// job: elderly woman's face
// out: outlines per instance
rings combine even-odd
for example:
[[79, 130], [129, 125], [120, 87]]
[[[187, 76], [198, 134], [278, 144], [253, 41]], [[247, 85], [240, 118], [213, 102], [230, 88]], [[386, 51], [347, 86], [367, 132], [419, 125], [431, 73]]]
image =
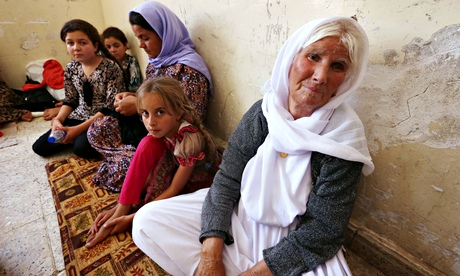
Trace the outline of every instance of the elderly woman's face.
[[288, 101], [289, 111], [295, 119], [309, 116], [318, 108], [326, 104], [338, 89], [345, 79], [348, 70], [350, 65], [348, 50], [340, 41], [339, 37], [325, 37], [301, 50], [295, 57], [291, 66], [288, 77], [289, 85], [289, 99]]

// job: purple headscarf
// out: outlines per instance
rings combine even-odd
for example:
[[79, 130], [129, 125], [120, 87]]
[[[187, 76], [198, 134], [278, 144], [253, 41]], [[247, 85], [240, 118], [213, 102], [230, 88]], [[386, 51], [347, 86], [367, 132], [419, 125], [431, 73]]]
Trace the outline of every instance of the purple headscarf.
[[162, 41], [162, 48], [160, 54], [155, 58], [149, 58], [149, 62], [157, 68], [164, 66], [168, 66], [177, 63], [188, 65], [201, 73], [209, 80], [211, 93], [213, 93], [213, 87], [210, 73], [203, 59], [195, 50], [194, 44], [190, 38], [188, 31], [182, 21], [168, 8], [159, 2], [149, 1], [141, 4], [132, 9], [129, 13], [134, 12], [141, 14], [144, 18], [155, 31]]

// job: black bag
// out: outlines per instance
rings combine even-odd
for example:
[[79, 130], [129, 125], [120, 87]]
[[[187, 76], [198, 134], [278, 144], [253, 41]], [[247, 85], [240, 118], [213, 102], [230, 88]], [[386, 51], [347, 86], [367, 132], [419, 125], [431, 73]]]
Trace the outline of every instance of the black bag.
[[[48, 92], [46, 88], [42, 87], [44, 88], [40, 88], [28, 91], [24, 91], [15, 89], [12, 89], [15, 93], [21, 97], [21, 104], [14, 106], [19, 109], [24, 109], [28, 110], [32, 112], [37, 111], [43, 111], [46, 109], [55, 107], [55, 105], [58, 101], [52, 97], [52, 95]], [[37, 82], [31, 81], [28, 77], [26, 83], [39, 83]]]

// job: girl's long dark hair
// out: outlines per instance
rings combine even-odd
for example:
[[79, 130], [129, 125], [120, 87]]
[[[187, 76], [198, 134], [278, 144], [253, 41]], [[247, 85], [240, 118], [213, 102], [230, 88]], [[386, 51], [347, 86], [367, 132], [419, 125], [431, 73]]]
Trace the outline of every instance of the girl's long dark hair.
[[102, 36], [102, 40], [109, 39], [107, 38], [113, 37], [118, 40], [125, 46], [127, 46], [128, 42], [128, 41], [124, 33], [119, 28], [113, 27], [108, 27], [108, 28], [104, 30], [101, 36]]
[[[127, 47], [128, 45], [128, 41], [124, 33], [119, 28], [113, 27], [108, 27], [108, 28], [104, 30], [101, 36], [101, 39], [104, 43], [104, 40], [109, 38], [112, 37], [120, 41], [123, 45]], [[130, 77], [129, 67], [125, 68], [123, 68], [123, 64], [119, 63], [120, 67], [122, 68], [126, 91], [129, 91]]]
[[80, 31], [86, 34], [93, 44], [93, 45], [97, 45], [99, 52], [105, 57], [110, 59], [116, 63], [121, 68], [122, 68], [116, 58], [112, 55], [110, 53], [103, 43], [101, 38], [96, 28], [91, 24], [83, 20], [79, 19], [74, 19], [65, 23], [61, 29], [60, 36], [61, 39], [64, 43], [67, 33], [71, 32]]

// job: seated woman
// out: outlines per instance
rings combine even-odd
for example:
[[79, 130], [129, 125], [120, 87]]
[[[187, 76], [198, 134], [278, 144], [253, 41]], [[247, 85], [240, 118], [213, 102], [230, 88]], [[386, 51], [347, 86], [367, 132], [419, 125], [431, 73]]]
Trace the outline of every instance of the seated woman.
[[[272, 76], [264, 87], [264, 96], [246, 113], [229, 140], [222, 162], [211, 187], [191, 194], [149, 203], [141, 208], [134, 217], [132, 235], [137, 246], [168, 272], [176, 275], [351, 275], [341, 250], [345, 232], [352, 211], [361, 172], [369, 175], [373, 170], [362, 123], [357, 115], [345, 101], [358, 87], [365, 73], [368, 53], [368, 40], [362, 28], [351, 18], [333, 17], [310, 22], [292, 34], [281, 49], [274, 66]], [[158, 233], [169, 233], [167, 238]]]
[[[162, 4], [154, 1], [149, 1], [141, 4], [129, 12], [129, 18], [132, 29], [139, 42], [139, 47], [145, 50], [149, 58], [149, 63], [146, 70], [146, 79], [161, 77], [170, 77], [179, 81], [186, 97], [192, 104], [198, 117], [202, 122], [205, 117], [207, 104], [212, 94], [211, 76], [202, 57], [194, 49], [194, 45], [190, 38], [186, 27], [174, 13]], [[88, 131], [88, 138], [93, 148], [104, 156], [104, 160], [95, 176], [92, 180], [99, 186], [116, 192], [120, 191], [130, 163], [136, 148], [140, 141], [146, 134], [145, 128], [137, 116], [136, 93], [125, 92], [117, 95], [115, 101], [116, 114], [111, 114], [95, 121]]]
[[14, 92], [5, 82], [0, 75], [0, 125], [5, 123], [14, 121], [21, 120], [29, 122], [33, 119], [31, 112], [27, 110], [14, 107], [21, 104], [21, 98], [16, 94]]

